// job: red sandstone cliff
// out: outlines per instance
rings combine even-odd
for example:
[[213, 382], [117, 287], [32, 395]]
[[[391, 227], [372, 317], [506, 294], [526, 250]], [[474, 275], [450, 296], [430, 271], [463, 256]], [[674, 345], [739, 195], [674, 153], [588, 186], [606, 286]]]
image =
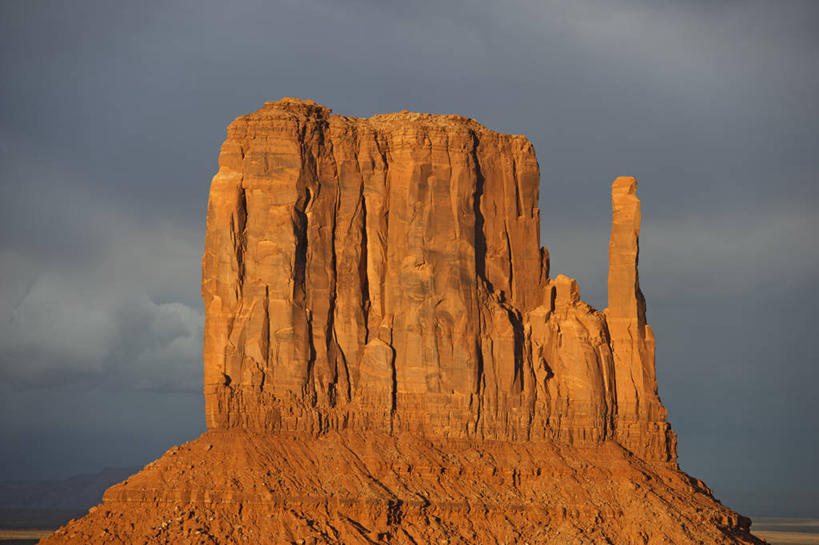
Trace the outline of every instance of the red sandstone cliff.
[[498, 134], [464, 117], [400, 113], [361, 119], [330, 115], [328, 108], [287, 98], [231, 123], [220, 158], [220, 169], [212, 183], [203, 271], [203, 296], [206, 304], [205, 383], [208, 427], [321, 432], [331, 429], [413, 431], [427, 436], [520, 439], [560, 438], [573, 445], [597, 442], [613, 436], [638, 455], [668, 462], [675, 458], [673, 438], [656, 394], [651, 331], [645, 323], [636, 270], [639, 207], [630, 178], [615, 181], [610, 290], [612, 303], [605, 316], [580, 302], [574, 282], [548, 279], [548, 254], [539, 242], [539, 171], [533, 148], [525, 137]]
[[522, 313], [542, 303], [547, 263], [539, 244], [538, 168], [531, 145], [525, 138], [497, 134], [466, 118], [405, 113], [377, 116], [365, 120], [330, 115], [328, 108], [287, 98], [231, 123], [211, 190], [202, 290], [206, 305], [205, 386], [209, 429], [236, 427], [261, 430], [414, 430], [444, 436], [526, 437], [542, 431], [534, 424], [535, 372], [526, 351]]
[[202, 285], [206, 309], [204, 349], [207, 433], [106, 492], [104, 504], [84, 519], [70, 524], [43, 543], [93, 542], [206, 543], [755, 543], [746, 520], [718, 504], [704, 485], [676, 470], [676, 440], [656, 391], [653, 333], [647, 323], [637, 270], [640, 211], [634, 178], [618, 178], [613, 185], [608, 308], [601, 313], [580, 300], [577, 282], [563, 276], [549, 279], [548, 253], [539, 243], [539, 167], [527, 138], [496, 133], [465, 117], [401, 113], [362, 119], [338, 116], [308, 100], [282, 99], [231, 123], [210, 192]]

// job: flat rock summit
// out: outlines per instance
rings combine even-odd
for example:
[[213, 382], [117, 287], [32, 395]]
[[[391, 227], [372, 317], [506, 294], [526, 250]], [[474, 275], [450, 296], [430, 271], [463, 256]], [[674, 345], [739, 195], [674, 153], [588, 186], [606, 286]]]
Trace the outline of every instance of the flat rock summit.
[[44, 544], [480, 544], [763, 544], [749, 532], [750, 521], [720, 504], [702, 482], [681, 472], [676, 463], [676, 438], [657, 393], [653, 332], [648, 324], [637, 270], [640, 211], [635, 178], [617, 177], [612, 186], [613, 217], [609, 250], [608, 307], [602, 312], [583, 302], [574, 279], [549, 276], [549, 254], [540, 242], [539, 169], [531, 143], [523, 136], [499, 134], [468, 118], [403, 112], [364, 119], [340, 116], [311, 101], [285, 98], [231, 122], [210, 189], [202, 282], [205, 306], [204, 375], [207, 433], [167, 454], [106, 492], [102, 504], [40, 542]]

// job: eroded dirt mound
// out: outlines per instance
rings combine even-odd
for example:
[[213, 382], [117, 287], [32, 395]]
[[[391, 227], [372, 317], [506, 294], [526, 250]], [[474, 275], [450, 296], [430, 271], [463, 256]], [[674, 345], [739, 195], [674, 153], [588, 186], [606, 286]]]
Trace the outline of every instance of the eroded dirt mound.
[[40, 543], [47, 545], [70, 543], [162, 543], [389, 544], [598, 543], [694, 544], [761, 543], [747, 533], [749, 521], [717, 503], [703, 485], [670, 467], [645, 464], [611, 441], [590, 449], [578, 449], [547, 442], [438, 442], [405, 435], [333, 433], [317, 438], [226, 431], [208, 432], [196, 440], [175, 448], [128, 480], [107, 490], [103, 504]]

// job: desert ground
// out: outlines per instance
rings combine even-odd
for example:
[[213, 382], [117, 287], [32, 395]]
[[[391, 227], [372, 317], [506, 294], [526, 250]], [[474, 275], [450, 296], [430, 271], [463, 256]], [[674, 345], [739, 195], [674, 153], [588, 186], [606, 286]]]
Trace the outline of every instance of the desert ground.
[[[819, 545], [819, 519], [791, 518], [760, 518], [756, 518], [752, 528], [756, 535], [765, 539], [772, 545]], [[0, 545], [33, 545], [41, 538], [52, 533], [54, 529], [0, 529]]]
[[819, 544], [819, 519], [795, 518], [766, 518], [760, 517], [755, 519], [752, 527], [755, 534], [765, 539], [773, 545], [814, 545]]

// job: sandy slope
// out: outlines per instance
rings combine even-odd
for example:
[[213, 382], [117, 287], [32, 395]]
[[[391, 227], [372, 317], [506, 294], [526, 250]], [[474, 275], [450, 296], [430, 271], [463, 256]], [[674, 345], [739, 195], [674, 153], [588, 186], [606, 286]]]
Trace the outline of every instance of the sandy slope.
[[317, 439], [232, 431], [208, 432], [192, 442], [174, 448], [144, 470], [107, 491], [102, 505], [40, 542], [46, 545], [62, 543], [335, 543], [449, 543], [673, 543], [679, 545], [698, 543], [762, 543], [747, 532], [749, 520], [720, 505], [702, 484], [670, 466], [646, 464], [610, 441], [594, 449], [576, 449], [545, 442], [511, 442], [505, 441], [436, 443], [410, 436], [368, 435], [330, 433]]

